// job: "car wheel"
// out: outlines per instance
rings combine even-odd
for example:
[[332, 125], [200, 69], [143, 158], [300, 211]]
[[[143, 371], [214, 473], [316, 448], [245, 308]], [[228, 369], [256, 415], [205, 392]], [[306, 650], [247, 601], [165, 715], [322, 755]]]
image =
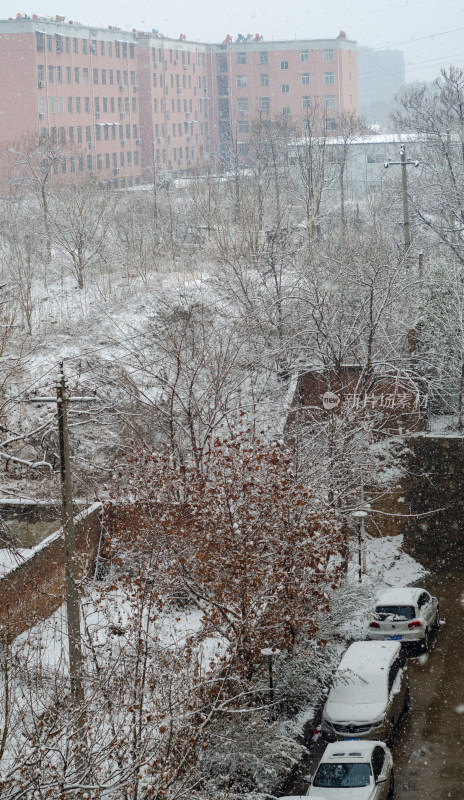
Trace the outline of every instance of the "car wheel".
[[391, 800], [394, 796], [394, 775], [393, 770], [392, 770], [390, 778], [389, 789], [387, 797]]
[[428, 628], [426, 628], [422, 642], [422, 651], [427, 652], [429, 648], [429, 633]]
[[438, 631], [440, 627], [440, 616], [439, 609], [437, 609], [436, 615], [434, 623], [434, 630]]

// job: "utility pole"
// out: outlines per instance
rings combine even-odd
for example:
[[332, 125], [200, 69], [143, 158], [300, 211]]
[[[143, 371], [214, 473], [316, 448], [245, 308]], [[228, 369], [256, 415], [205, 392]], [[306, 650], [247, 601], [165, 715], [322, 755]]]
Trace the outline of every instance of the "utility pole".
[[95, 402], [95, 397], [82, 397], [68, 398], [67, 386], [62, 362], [60, 368], [60, 376], [56, 386], [56, 399], [52, 397], [35, 397], [28, 401], [32, 403], [43, 403], [56, 402], [59, 438], [61, 493], [61, 514], [64, 537], [65, 589], [66, 614], [67, 620], [70, 687], [74, 734], [77, 746], [76, 753], [76, 768], [79, 778], [84, 774], [85, 764], [85, 753], [87, 742], [85, 730], [85, 695], [83, 681], [83, 658], [81, 642], [80, 615], [74, 524], [68, 430], [68, 402]]
[[405, 145], [401, 145], [399, 153], [400, 153], [400, 161], [386, 161], [383, 167], [387, 168], [391, 165], [400, 165], [402, 173], [402, 192], [403, 214], [403, 229], [405, 253], [408, 254], [411, 246], [410, 227], [408, 199], [407, 174], [407, 166], [412, 165], [418, 167], [421, 162], [418, 160], [413, 160], [406, 157], [406, 150]]

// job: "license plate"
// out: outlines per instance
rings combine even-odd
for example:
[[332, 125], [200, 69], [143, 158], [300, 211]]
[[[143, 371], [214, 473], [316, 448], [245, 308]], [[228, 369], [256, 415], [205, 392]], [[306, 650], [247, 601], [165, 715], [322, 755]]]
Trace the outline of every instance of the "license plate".
[[401, 640], [402, 638], [402, 636], [400, 635], [390, 635], [386, 637], [388, 638], [386, 639], [391, 640]]

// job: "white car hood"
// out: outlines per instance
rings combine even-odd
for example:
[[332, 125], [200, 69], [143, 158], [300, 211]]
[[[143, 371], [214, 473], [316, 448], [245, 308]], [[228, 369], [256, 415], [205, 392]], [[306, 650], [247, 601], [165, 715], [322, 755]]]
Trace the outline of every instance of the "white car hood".
[[354, 704], [334, 702], [327, 702], [324, 708], [322, 719], [336, 724], [341, 723], [350, 723], [354, 724], [363, 723], [367, 724], [376, 722], [384, 716], [385, 712], [385, 702], [378, 703]]
[[364, 787], [350, 788], [335, 788], [311, 787], [307, 796], [313, 800], [371, 800], [374, 792], [375, 786], [369, 785]]

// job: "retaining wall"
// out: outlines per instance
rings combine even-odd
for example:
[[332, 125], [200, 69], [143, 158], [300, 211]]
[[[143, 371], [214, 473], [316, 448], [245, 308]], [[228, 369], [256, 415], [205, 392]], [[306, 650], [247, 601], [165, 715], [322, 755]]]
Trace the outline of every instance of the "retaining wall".
[[[60, 606], [64, 599], [64, 539], [61, 531], [57, 531], [43, 541], [29, 552], [23, 561], [12, 565], [0, 580], [0, 626], [10, 627], [13, 636], [28, 628], [38, 620], [47, 617]], [[102, 503], [96, 503], [75, 517], [75, 529], [76, 549], [80, 574], [89, 574], [93, 572], [101, 538], [102, 522]]]

